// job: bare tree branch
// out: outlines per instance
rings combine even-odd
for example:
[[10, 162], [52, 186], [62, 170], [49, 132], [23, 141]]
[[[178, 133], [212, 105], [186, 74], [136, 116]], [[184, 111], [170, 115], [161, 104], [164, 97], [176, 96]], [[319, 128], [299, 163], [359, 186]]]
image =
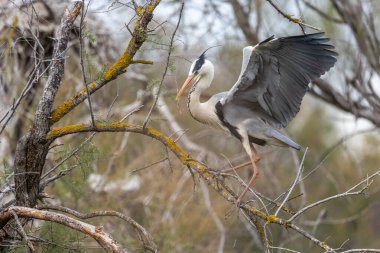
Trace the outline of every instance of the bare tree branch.
[[[142, 45], [145, 41], [147, 36], [148, 30], [148, 23], [152, 20], [153, 16], [153, 12], [157, 6], [160, 2], [160, 0], [150, 0], [147, 4], [142, 7], [142, 14], [138, 18], [135, 23], [133, 31], [132, 36], [125, 51], [115, 63], [104, 72], [101, 78], [89, 84], [88, 85], [88, 90], [90, 94], [92, 94], [105, 85], [111, 81], [117, 78], [120, 74], [125, 73], [126, 68], [133, 62], [133, 58]], [[53, 124], [57, 122], [63, 117], [86, 99], [87, 97], [86, 89], [84, 88], [76, 94], [59, 105], [52, 111], [50, 120], [50, 124]]]
[[10, 219], [15, 212], [19, 217], [30, 218], [55, 222], [61, 224], [85, 234], [91, 237], [99, 243], [99, 245], [103, 247], [106, 252], [118, 253], [122, 253], [126, 252], [113, 238], [103, 231], [101, 227], [96, 227], [92, 225], [76, 220], [65, 215], [48, 211], [44, 211], [32, 208], [16, 206], [12, 206], [0, 212], [0, 220]]
[[303, 26], [306, 27], [308, 27], [315, 30], [320, 31], [320, 28], [315, 27], [311, 25], [305, 23], [299, 18], [295, 18], [291, 15], [287, 14], [280, 9], [272, 0], [266, 0], [273, 8], [285, 18], [289, 20], [289, 21], [297, 24], [300, 25], [300, 26], [303, 31]]
[[[173, 152], [178, 158], [182, 164], [192, 167], [209, 185], [228, 201], [232, 203], [235, 203], [238, 197], [227, 185], [204, 164], [192, 158], [187, 154], [171, 139], [163, 134], [159, 131], [152, 128], [143, 128], [140, 126], [131, 125], [126, 123], [114, 122], [109, 123], [97, 123], [94, 129], [91, 125], [81, 124], [68, 126], [54, 129], [49, 133], [50, 141], [66, 135], [84, 132], [120, 132], [127, 131], [142, 134], [153, 138], [159, 141]], [[331, 251], [332, 248], [326, 243], [319, 240], [306, 231], [296, 225], [274, 215], [267, 214], [259, 210], [251, 204], [245, 203], [239, 207], [250, 216], [253, 216], [264, 221], [269, 224], [274, 223], [291, 229], [302, 235], [313, 242], [316, 245], [324, 250]]]
[[80, 53], [80, 64], [81, 66], [83, 79], [86, 90], [86, 93], [88, 101], [91, 118], [92, 124], [95, 125], [95, 121], [92, 106], [92, 104], [88, 87], [86, 72], [83, 59], [83, 50], [84, 52], [83, 43], [83, 30], [85, 26], [84, 22], [85, 16], [86, 12], [87, 14], [87, 9], [89, 5], [88, 3], [87, 8], [85, 8], [85, 2], [86, 1], [82, 0], [83, 9], [81, 13], [81, 17], [80, 24], [79, 33]]
[[[69, 33], [73, 26], [74, 21], [79, 14], [81, 7], [81, 2], [76, 2], [71, 10], [67, 10], [63, 16], [61, 21], [61, 25], [56, 34], [56, 40], [54, 48], [53, 58], [47, 82], [44, 89], [43, 93], [36, 110], [34, 122], [30, 132], [19, 140], [16, 150], [15, 159], [15, 178], [16, 200], [21, 205], [34, 206], [38, 195], [40, 175], [43, 168], [48, 150], [48, 146], [46, 142], [46, 136], [50, 128], [50, 114], [56, 94], [64, 73], [65, 56], [69, 39]], [[28, 172], [28, 176], [24, 175]]]
[[11, 212], [21, 233], [24, 240], [27, 245], [32, 252], [36, 251], [35, 250], [33, 245], [29, 239], [18, 217], [17, 213], [13, 210], [11, 210]]
[[144, 248], [146, 248], [153, 252], [157, 252], [158, 250], [153, 238], [147, 230], [132, 218], [125, 215], [119, 212], [113, 211], [98, 211], [84, 214], [72, 209], [65, 207], [54, 205], [47, 204], [37, 205], [37, 209], [46, 209], [58, 211], [63, 212], [84, 220], [96, 217], [117, 217], [125, 221], [131, 225], [138, 233], [144, 235], [145, 238], [149, 245], [146, 245], [144, 240], [141, 242], [144, 244]]
[[241, 29], [244, 34], [244, 35], [249, 42], [253, 44], [257, 44], [259, 40], [258, 39], [257, 33], [254, 32], [251, 26], [249, 21], [250, 13], [244, 10], [244, 7], [240, 4], [238, 0], [229, 0], [229, 2], [234, 12], [234, 15], [237, 23]]
[[[369, 187], [371, 183], [370, 180], [375, 177], [380, 175], [380, 171], [378, 171], [373, 174], [372, 175], [367, 177], [363, 180], [345, 192], [340, 194], [339, 194], [320, 200], [309, 205], [304, 207], [291, 217], [288, 221], [291, 222], [295, 219], [300, 215], [309, 209], [316, 206], [331, 200], [339, 198], [344, 197], [363, 194], [365, 190]], [[365, 187], [358, 191], [352, 192], [355, 189], [360, 185], [364, 183], [367, 183]]]
[[185, 5], [184, 0], [182, 0], [179, 12], [179, 15], [177, 23], [173, 33], [171, 37], [170, 44], [169, 44], [167, 60], [165, 68], [159, 85], [155, 97], [154, 101], [151, 107], [143, 124], [143, 128], [145, 128], [149, 122], [152, 113], [157, 103], [158, 99], [161, 94], [162, 85], [166, 75], [169, 66], [171, 54], [174, 49], [173, 47], [175, 35], [179, 27], [181, 21], [183, 10]]
[[274, 215], [277, 216], [279, 212], [282, 208], [286, 202], [289, 198], [291, 194], [292, 193], [295, 186], [299, 181], [302, 174], [303, 168], [304, 159], [305, 159], [307, 152], [308, 148], [307, 147], [304, 153], [303, 157], [298, 169], [297, 174], [290, 188], [289, 189], [287, 194], [280, 206], [278, 208]]

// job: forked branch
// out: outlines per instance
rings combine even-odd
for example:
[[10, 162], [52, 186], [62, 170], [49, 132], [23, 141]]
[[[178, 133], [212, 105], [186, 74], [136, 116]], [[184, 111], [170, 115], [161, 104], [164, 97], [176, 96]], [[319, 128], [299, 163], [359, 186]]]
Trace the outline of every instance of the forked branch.
[[130, 39], [127, 47], [124, 52], [117, 61], [112, 64], [102, 75], [98, 80], [94, 81], [87, 85], [88, 93], [86, 88], [81, 89], [80, 91], [59, 105], [51, 112], [50, 123], [52, 125], [57, 122], [63, 117], [86, 99], [88, 95], [86, 94], [92, 94], [111, 81], [117, 78], [120, 74], [125, 73], [126, 68], [131, 64], [140, 63], [147, 64], [151, 64], [151, 61], [139, 60], [133, 60], [133, 58], [147, 38], [148, 32], [148, 25], [153, 17], [153, 12], [161, 0], [151, 0], [141, 8], [141, 13], [135, 23], [131, 39]]
[[[159, 131], [148, 127], [144, 128], [141, 126], [120, 122], [113, 122], [109, 123], [96, 123], [95, 126], [84, 124], [71, 125], [52, 129], [48, 134], [50, 143], [56, 139], [67, 135], [88, 132], [132, 132], [145, 135], [158, 140], [175, 154], [183, 165], [190, 167], [212, 187], [216, 191], [229, 202], [234, 203], [236, 202], [238, 196], [227, 186], [221, 178], [203, 163], [191, 158], [191, 156], [182, 150], [182, 149], [175, 141]], [[331, 251], [332, 248], [324, 242], [319, 240], [309, 233], [296, 225], [274, 215], [270, 215], [257, 209], [255, 206], [250, 203], [241, 204], [241, 209], [248, 214], [249, 217], [255, 216], [255, 217], [265, 221], [267, 224], [274, 223], [293, 230], [297, 232], [313, 242], [316, 245], [326, 251]]]
[[[48, 204], [38, 205], [36, 209], [40, 209], [53, 210], [63, 212], [84, 220], [97, 217], [117, 217], [125, 221], [131, 225], [137, 232], [143, 244], [145, 249], [149, 249], [153, 252], [157, 252], [157, 246], [154, 242], [153, 238], [147, 230], [132, 218], [123, 214], [119, 212], [113, 211], [97, 211], [89, 213], [81, 213], [75, 210], [66, 207]], [[146, 245], [145, 241], [146, 239], [149, 245]], [[145, 240], [141, 236], [144, 236]]]
[[49, 211], [45, 211], [32, 208], [16, 206], [12, 206], [0, 212], [0, 219], [12, 219], [16, 213], [18, 217], [38, 219], [58, 223], [78, 231], [91, 237], [98, 242], [101, 247], [107, 252], [119, 253], [126, 252], [121, 245], [116, 242], [111, 236], [103, 231], [101, 227], [97, 227], [92, 225], [72, 218], [62, 214]]

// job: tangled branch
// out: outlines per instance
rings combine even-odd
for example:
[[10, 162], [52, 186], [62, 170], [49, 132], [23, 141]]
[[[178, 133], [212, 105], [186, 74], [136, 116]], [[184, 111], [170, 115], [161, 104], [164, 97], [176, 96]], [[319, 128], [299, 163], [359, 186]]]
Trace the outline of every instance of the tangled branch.
[[119, 76], [124, 73], [130, 64], [139, 63], [150, 64], [150, 61], [138, 60], [132, 60], [147, 38], [148, 26], [153, 17], [153, 12], [161, 0], [151, 0], [148, 4], [144, 5], [140, 11], [141, 15], [139, 15], [134, 27], [131, 38], [126, 49], [119, 59], [114, 63], [103, 73], [101, 78], [92, 82], [82, 89], [77, 93], [59, 105], [51, 112], [50, 123], [52, 125], [57, 122], [73, 109], [84, 101], [88, 96], [88, 94], [92, 94], [105, 85]]
[[[181, 147], [176, 144], [176, 142], [156, 129], [129, 124], [121, 122], [113, 122], [109, 123], [96, 123], [95, 126], [84, 124], [71, 125], [52, 129], [48, 134], [49, 142], [51, 142], [58, 138], [68, 135], [73, 134], [89, 132], [131, 132], [146, 135], [159, 141], [170, 150], [174, 153], [183, 165], [190, 167], [212, 187], [217, 192], [230, 203], [235, 203], [238, 196], [225, 183], [223, 177], [220, 177], [218, 172], [216, 172], [202, 163], [190, 157], [190, 155], [183, 151]], [[297, 232], [305, 237], [321, 248], [329, 252], [332, 248], [325, 243], [319, 240], [309, 233], [296, 225], [274, 215], [269, 214], [259, 210], [252, 203], [245, 203], [239, 207], [246, 213], [248, 217], [255, 217], [264, 221], [268, 224], [272, 223], [280, 225], [285, 228], [289, 228]]]
[[[99, 211], [88, 213], [81, 213], [75, 210], [66, 207], [48, 204], [38, 205], [36, 209], [42, 209], [53, 210], [63, 212], [84, 220], [96, 217], [117, 217], [127, 222], [136, 230], [145, 249], [148, 249], [153, 252], [158, 252], [157, 246], [154, 241], [153, 238], [147, 230], [132, 218], [125, 215], [119, 212], [113, 211]], [[146, 240], [148, 244], [144, 244]], [[141, 237], [144, 236], [145, 240]]]
[[61, 224], [78, 231], [91, 237], [98, 242], [101, 247], [107, 252], [120, 253], [126, 252], [109, 234], [105, 233], [101, 227], [97, 227], [87, 223], [74, 219], [62, 214], [53, 212], [40, 210], [33, 208], [24, 207], [16, 206], [12, 206], [0, 212], [0, 220], [12, 218], [15, 213], [19, 217], [28, 218], [32, 218], [42, 220], [49, 221]]

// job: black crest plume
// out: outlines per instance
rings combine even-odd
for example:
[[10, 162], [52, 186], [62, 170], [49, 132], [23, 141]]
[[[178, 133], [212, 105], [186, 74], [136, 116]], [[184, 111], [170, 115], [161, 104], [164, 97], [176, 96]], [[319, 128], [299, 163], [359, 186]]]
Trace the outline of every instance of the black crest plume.
[[205, 57], [205, 54], [209, 49], [217, 47], [220, 47], [222, 45], [215, 45], [217, 46], [212, 46], [208, 48], [200, 55], [199, 59], [203, 59], [204, 61]]
[[197, 72], [201, 68], [205, 61], [206, 56], [205, 55], [205, 54], [209, 49], [217, 47], [220, 47], [220, 45], [216, 45], [218, 46], [212, 46], [206, 49], [199, 57], [196, 61], [193, 71], [193, 72]]

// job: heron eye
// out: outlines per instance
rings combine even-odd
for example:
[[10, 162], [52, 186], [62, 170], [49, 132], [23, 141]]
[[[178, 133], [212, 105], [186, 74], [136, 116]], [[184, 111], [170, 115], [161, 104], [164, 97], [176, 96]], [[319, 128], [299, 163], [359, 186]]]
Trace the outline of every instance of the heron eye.
[[198, 72], [202, 67], [205, 61], [204, 58], [200, 58], [198, 59], [197, 59], [194, 66], [193, 73], [198, 74]]

